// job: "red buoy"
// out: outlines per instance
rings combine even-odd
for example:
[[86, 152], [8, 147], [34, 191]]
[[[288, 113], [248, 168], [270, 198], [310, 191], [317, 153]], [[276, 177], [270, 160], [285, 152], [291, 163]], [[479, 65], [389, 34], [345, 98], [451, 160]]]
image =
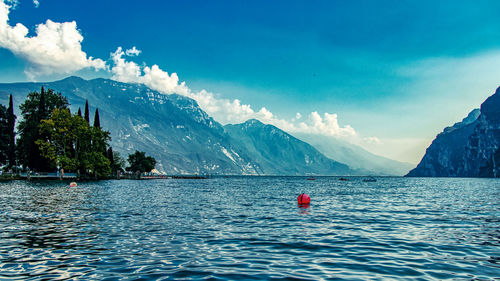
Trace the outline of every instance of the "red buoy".
[[303, 205], [310, 204], [310, 202], [311, 200], [309, 195], [305, 193], [300, 194], [297, 198], [297, 200], [299, 205]]

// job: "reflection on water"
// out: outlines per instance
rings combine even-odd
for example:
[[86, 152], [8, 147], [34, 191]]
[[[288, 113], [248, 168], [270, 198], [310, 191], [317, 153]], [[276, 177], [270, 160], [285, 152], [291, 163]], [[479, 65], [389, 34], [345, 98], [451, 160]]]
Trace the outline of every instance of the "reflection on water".
[[[359, 177], [341, 183], [335, 178], [317, 178], [312, 182], [300, 177], [237, 177], [203, 180], [111, 181], [79, 183], [78, 188], [70, 188], [66, 182], [0, 182], [0, 279], [65, 279], [70, 278], [93, 279], [117, 278], [130, 279], [296, 279], [407, 279], [500, 279], [500, 181], [490, 179], [426, 179], [380, 178], [375, 182], [364, 182]], [[304, 191], [311, 195], [311, 205], [297, 206], [296, 196]]]
[[310, 204], [297, 204], [299, 210], [299, 214], [301, 214], [305, 215], [309, 214], [309, 212]]

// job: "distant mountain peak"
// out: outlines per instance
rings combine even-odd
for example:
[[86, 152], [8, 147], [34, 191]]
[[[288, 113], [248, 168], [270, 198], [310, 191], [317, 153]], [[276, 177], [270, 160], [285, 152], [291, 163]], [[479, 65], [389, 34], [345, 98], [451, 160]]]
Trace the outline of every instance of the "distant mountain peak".
[[481, 112], [479, 108], [476, 108], [469, 113], [467, 117], [465, 117], [462, 121], [462, 123], [469, 124], [477, 120], [477, 119], [480, 115]]
[[457, 129], [461, 128], [470, 124], [476, 121], [479, 117], [481, 113], [480, 109], [478, 108], [473, 110], [460, 122], [455, 123], [453, 126], [446, 127], [441, 134], [444, 133], [449, 133]]
[[89, 81], [85, 79], [78, 76], [69, 76], [65, 78], [58, 81], [55, 82], [64, 81]]
[[328, 158], [322, 154], [309, 144], [294, 137], [273, 125], [265, 124], [258, 120], [254, 119], [250, 119], [243, 123], [239, 124], [232, 124], [224, 126], [225, 131], [236, 145], [243, 152], [249, 155], [264, 174], [285, 175], [303, 175], [307, 174], [326, 175], [347, 175], [356, 173], [346, 165]]
[[244, 123], [244, 124], [253, 125], [266, 125], [260, 121], [256, 119], [252, 118], [253, 119], [250, 119], [245, 122]]
[[262, 122], [256, 119], [252, 118], [253, 119], [249, 119], [243, 123], [237, 124], [232, 124], [232, 126], [237, 126], [241, 128], [242, 129], [258, 129], [269, 126], [273, 126], [271, 125], [265, 124]]

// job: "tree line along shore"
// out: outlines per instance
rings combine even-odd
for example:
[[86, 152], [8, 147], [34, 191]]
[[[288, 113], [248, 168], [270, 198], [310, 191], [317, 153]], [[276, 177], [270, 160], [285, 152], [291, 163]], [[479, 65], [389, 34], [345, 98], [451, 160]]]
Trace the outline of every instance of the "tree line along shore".
[[0, 104], [0, 162], [1, 172], [0, 179], [33, 178], [55, 178], [100, 179], [107, 179], [119, 177], [132, 178], [140, 178], [140, 174], [149, 173], [154, 169], [156, 162], [154, 158], [140, 151], [128, 155], [128, 166], [120, 154], [112, 149], [110, 133], [101, 126], [98, 107], [96, 109], [92, 126], [91, 124], [88, 101], [86, 101], [83, 115], [80, 107], [77, 113], [71, 113], [67, 98], [61, 94], [51, 89], [45, 90], [43, 86], [40, 91], [29, 92], [23, 103], [19, 107], [22, 117], [15, 127], [17, 117], [14, 113], [13, 98], [10, 94], [8, 108]]

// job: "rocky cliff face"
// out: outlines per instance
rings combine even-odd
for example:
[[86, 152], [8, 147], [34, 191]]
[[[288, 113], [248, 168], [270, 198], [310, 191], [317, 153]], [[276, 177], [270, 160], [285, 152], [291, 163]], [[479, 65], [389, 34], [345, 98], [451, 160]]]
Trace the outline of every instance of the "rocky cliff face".
[[498, 163], [500, 140], [500, 87], [495, 94], [487, 99], [481, 106], [481, 114], [475, 123], [477, 123], [472, 134], [469, 138], [465, 147], [463, 172], [462, 176], [477, 176], [498, 177], [500, 176], [498, 172], [500, 163]]
[[243, 153], [244, 151], [264, 174], [275, 175], [346, 175], [356, 174], [356, 171], [351, 170], [347, 165], [337, 162], [326, 157], [313, 147], [272, 125], [264, 124], [257, 120], [251, 119], [244, 123], [240, 124], [223, 126], [225, 130], [230, 137], [233, 144]]
[[407, 176], [442, 177], [476, 177], [480, 176], [493, 177], [499, 177], [498, 171], [500, 136], [500, 87], [493, 96], [489, 97], [481, 106], [481, 110], [477, 109], [473, 111], [462, 121], [450, 127], [445, 128], [443, 132], [439, 134], [429, 147], [426, 152], [423, 158], [416, 168], [409, 172]]

